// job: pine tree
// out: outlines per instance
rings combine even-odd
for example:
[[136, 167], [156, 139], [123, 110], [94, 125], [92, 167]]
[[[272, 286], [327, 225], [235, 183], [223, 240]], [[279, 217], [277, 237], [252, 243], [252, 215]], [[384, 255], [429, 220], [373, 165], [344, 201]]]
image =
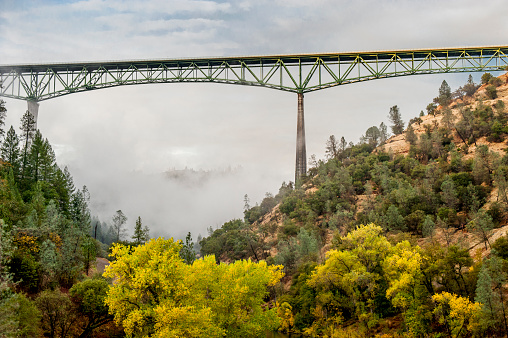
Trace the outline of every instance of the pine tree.
[[426, 215], [425, 219], [422, 225], [422, 235], [425, 237], [432, 237], [435, 231], [435, 224], [433, 220], [432, 221], [432, 216], [428, 215]]
[[468, 79], [467, 83], [463, 86], [463, 90], [466, 96], [468, 96], [472, 97], [476, 91], [478, 87], [474, 82], [473, 79], [472, 75], [470, 74], [468, 78]]
[[97, 243], [95, 239], [89, 236], [85, 236], [82, 240], [81, 247], [83, 255], [83, 259], [84, 269], [85, 272], [88, 276], [90, 268], [95, 261], [96, 260], [97, 250]]
[[379, 124], [380, 138], [380, 143], [381, 145], [386, 142], [387, 138], [388, 140], [388, 135], [387, 126], [383, 123], [385, 122], [381, 122], [380, 126]]
[[0, 138], [2, 138], [3, 137], [5, 133], [4, 129], [6, 114], [7, 110], [5, 107], [5, 101], [4, 101], [0, 99]]
[[29, 159], [27, 167], [28, 169], [27, 173], [29, 173], [28, 176], [32, 178], [34, 182], [39, 181], [41, 161], [42, 154], [44, 151], [44, 141], [41, 134], [39, 130], [37, 130], [34, 137], [32, 142], [31, 142], [29, 154]]
[[384, 216], [384, 221], [386, 225], [386, 228], [390, 230], [402, 230], [402, 231], [406, 230], [405, 228], [404, 219], [402, 215], [400, 213], [398, 208], [394, 205], [390, 205], [386, 212]]
[[418, 141], [417, 135], [416, 135], [412, 126], [413, 125], [409, 125], [406, 131], [406, 141], [411, 145], [416, 145], [417, 139]]
[[506, 276], [504, 260], [494, 254], [489, 260], [489, 268], [493, 284], [493, 292], [497, 293], [501, 309], [502, 316], [501, 320], [504, 326], [504, 330], [505, 336], [508, 332], [508, 324], [506, 316], [506, 311], [504, 303], [505, 291], [506, 291], [505, 287], [507, 279]]
[[451, 209], [455, 209], [459, 202], [458, 198], [457, 197], [457, 193], [454, 182], [453, 181], [448, 175], [441, 185], [441, 197], [444, 203], [447, 207]]
[[339, 154], [339, 150], [338, 148], [339, 146], [336, 139], [334, 135], [331, 135], [327, 141], [326, 144], [326, 149], [325, 153], [327, 158], [330, 159], [337, 159]]
[[134, 234], [132, 238], [134, 241], [135, 245], [139, 246], [139, 245], [143, 244], [149, 240], [149, 229], [146, 225], [143, 229], [141, 217], [140, 219], [139, 215], [135, 225]]
[[401, 134], [404, 130], [404, 123], [402, 120], [399, 108], [395, 105], [390, 108], [389, 114], [389, 118], [392, 123], [391, 129], [393, 134], [397, 135]]
[[56, 161], [56, 157], [54, 152], [48, 140], [49, 139], [45, 139], [43, 143], [42, 150], [40, 156], [40, 168], [39, 173], [40, 179], [46, 182], [52, 182], [57, 169]]
[[183, 259], [186, 264], [192, 264], [196, 258], [196, 254], [193, 248], [194, 244], [192, 241], [191, 233], [189, 231], [188, 233], [185, 240], [185, 244], [183, 244], [180, 250], [180, 257]]
[[317, 257], [312, 257], [317, 254], [318, 250], [318, 243], [316, 238], [309, 232], [305, 228], [301, 228], [297, 236], [298, 241], [298, 245], [297, 249], [299, 257], [299, 259], [306, 259], [304, 260], [313, 259], [317, 259]]
[[20, 164], [19, 162], [20, 152], [19, 143], [19, 139], [13, 127], [11, 126], [1, 147], [1, 156], [3, 160], [9, 164], [16, 176], [19, 171]]
[[485, 73], [481, 76], [481, 80], [482, 84], [488, 84], [493, 77], [494, 76], [490, 73]]
[[501, 307], [499, 295], [493, 292], [493, 281], [488, 267], [489, 263], [489, 260], [485, 260], [482, 265], [479, 273], [476, 288], [475, 302], [482, 304], [482, 310], [481, 323], [484, 330], [492, 328], [498, 324], [499, 320], [498, 312], [499, 314]]
[[437, 103], [438, 103], [442, 106], [448, 106], [451, 101], [452, 97], [451, 89], [450, 87], [444, 79], [439, 89], [439, 95], [436, 99]]
[[63, 171], [55, 165], [55, 170], [51, 184], [52, 188], [57, 192], [58, 196], [58, 200], [57, 200], [60, 212], [66, 216], [70, 216], [70, 205], [71, 197], [75, 189], [72, 180], [72, 179], [66, 167]]
[[454, 126], [454, 122], [456, 118], [453, 114], [450, 108], [446, 108], [445, 110], [444, 108], [442, 122], [447, 129], [451, 131]]
[[381, 138], [381, 133], [377, 126], [373, 126], [369, 128], [365, 131], [364, 141], [375, 148], [378, 145]]
[[115, 238], [114, 239], [115, 242], [119, 242], [125, 236], [126, 230], [124, 226], [127, 220], [127, 218], [123, 213], [121, 210], [117, 210], [114, 216], [113, 217], [113, 222], [112, 227]]
[[90, 230], [91, 217], [89, 207], [90, 195], [86, 186], [83, 186], [82, 190], [78, 190], [72, 195], [71, 200], [71, 206], [70, 210], [71, 218], [79, 230], [82, 231], [82, 234], [88, 234]]
[[435, 103], [429, 103], [426, 108], [427, 113], [428, 115], [432, 115], [434, 116], [435, 114], [435, 110], [436, 112], [437, 107]]
[[21, 139], [23, 142], [22, 168], [21, 170], [22, 174], [22, 179], [26, 178], [28, 166], [28, 157], [29, 153], [30, 145], [35, 133], [35, 119], [27, 109], [21, 120], [21, 132], [22, 130]]
[[348, 146], [346, 141], [344, 137], [342, 135], [339, 145], [339, 149], [341, 158], [345, 158], [346, 157], [345, 154], [347, 147]]
[[489, 214], [483, 210], [479, 210], [478, 212], [473, 213], [472, 219], [467, 225], [467, 227], [474, 231], [477, 235], [479, 237], [483, 240], [486, 251], [488, 243], [490, 247], [489, 237], [494, 227], [494, 224], [492, 218]]

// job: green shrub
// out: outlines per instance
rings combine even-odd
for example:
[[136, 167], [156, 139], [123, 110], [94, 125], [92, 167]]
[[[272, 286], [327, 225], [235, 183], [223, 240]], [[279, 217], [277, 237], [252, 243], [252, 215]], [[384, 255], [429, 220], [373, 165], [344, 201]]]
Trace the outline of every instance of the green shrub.
[[481, 78], [482, 85], [483, 84], [488, 84], [491, 79], [493, 78], [492, 74], [488, 73], [484, 73]]
[[13, 256], [9, 264], [9, 269], [13, 276], [14, 282], [18, 282], [22, 289], [28, 292], [33, 293], [38, 292], [39, 280], [39, 274], [40, 264], [36, 261], [32, 255], [18, 251], [16, 251]]
[[281, 231], [283, 234], [289, 237], [292, 237], [297, 235], [299, 229], [297, 225], [291, 221], [288, 221], [282, 226]]
[[504, 259], [508, 259], [508, 235], [507, 237], [506, 235], [499, 238], [492, 244], [492, 248], [495, 250], [495, 254], [500, 257]]
[[488, 85], [486, 88], [487, 97], [491, 99], [496, 99], [497, 97], [497, 90], [495, 86], [493, 85]]
[[498, 202], [495, 202], [490, 205], [488, 212], [487, 210], [488, 215], [489, 214], [493, 221], [496, 227], [499, 226], [499, 225], [503, 218], [503, 209], [504, 209], [502, 204]]
[[495, 85], [493, 86], [497, 87], [499, 86], [502, 85], [502, 80], [496, 77], [492, 77], [489, 81], [488, 83], [491, 85]]
[[296, 196], [290, 196], [286, 198], [285, 198], [279, 207], [279, 210], [283, 213], [289, 216], [295, 209], [297, 205], [298, 199], [298, 197]]

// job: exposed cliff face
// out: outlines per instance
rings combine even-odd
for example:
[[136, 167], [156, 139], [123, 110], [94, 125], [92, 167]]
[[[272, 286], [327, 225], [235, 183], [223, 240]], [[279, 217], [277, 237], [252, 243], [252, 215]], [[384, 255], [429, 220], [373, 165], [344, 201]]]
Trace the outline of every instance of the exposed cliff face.
[[[508, 73], [498, 77], [502, 83], [497, 89], [497, 99], [490, 99], [487, 95], [486, 89], [487, 85], [481, 85], [473, 96], [454, 100], [449, 106], [456, 120], [460, 119], [461, 115], [461, 109], [469, 108], [474, 109], [482, 102], [483, 105], [494, 106], [498, 100], [503, 101], [508, 108]], [[426, 115], [421, 118], [422, 122], [416, 123], [411, 124], [417, 137], [426, 132], [426, 128], [433, 128], [441, 126], [443, 117], [442, 112], [444, 108], [439, 106], [436, 111], [436, 115]], [[393, 152], [394, 155], [401, 154], [406, 155], [409, 153], [410, 145], [406, 138], [406, 133], [390, 137], [384, 145], [377, 149]], [[490, 150], [504, 154], [504, 150], [508, 148], [506, 142], [497, 143], [487, 142], [485, 137], [476, 141], [476, 143], [468, 146], [468, 153], [465, 155], [466, 159], [474, 156], [475, 150], [478, 145], [488, 145]], [[453, 142], [457, 145], [463, 146], [463, 141], [456, 132], [453, 132]]]

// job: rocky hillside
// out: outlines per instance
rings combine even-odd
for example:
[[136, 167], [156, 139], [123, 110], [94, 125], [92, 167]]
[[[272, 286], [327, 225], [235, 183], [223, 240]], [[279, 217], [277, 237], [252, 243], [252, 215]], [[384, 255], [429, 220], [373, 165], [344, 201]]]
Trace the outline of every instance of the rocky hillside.
[[[496, 317], [481, 306], [489, 300], [498, 309], [507, 305], [498, 296], [508, 295], [505, 283], [508, 275], [501, 267], [508, 266], [508, 86], [506, 74], [495, 78], [486, 73], [482, 78], [483, 85], [475, 85], [471, 77], [466, 84], [453, 93], [444, 80], [438, 97], [426, 107], [427, 113], [413, 118], [405, 130], [393, 128], [401, 133], [386, 139], [383, 134], [384, 127], [369, 127], [359, 143], [353, 144], [331, 137], [326, 145], [327, 159], [312, 164], [305, 179], [296, 186], [284, 183], [276, 195], [267, 194], [260, 204], [245, 207], [243, 220], [229, 221], [200, 241], [202, 255], [214, 254], [218, 261], [231, 262], [240, 259], [266, 260], [270, 264], [283, 264], [285, 276], [279, 289], [273, 289], [279, 302], [283, 330], [314, 336], [342, 337], [385, 336], [431, 336], [435, 333], [447, 336], [459, 329], [467, 336], [504, 336], [508, 331], [502, 316]], [[469, 312], [460, 312], [464, 328], [453, 328], [454, 318], [444, 310], [462, 311], [467, 308]]]
[[[327, 171], [314, 168], [301, 188], [289, 193], [283, 186], [280, 193], [275, 196], [268, 195], [261, 204], [246, 211], [246, 221], [250, 224], [249, 231], [258, 242], [243, 254], [251, 257], [255, 251], [258, 258], [269, 259], [276, 258], [280, 250], [285, 248], [279, 243], [285, 243], [295, 235], [302, 226], [316, 233], [320, 247], [318, 259], [322, 260], [332, 245], [335, 232], [345, 233], [356, 223], [374, 220], [365, 215], [365, 209], [372, 211], [376, 199], [382, 199], [383, 190], [375, 181], [375, 174], [367, 172], [365, 179], [355, 182], [356, 185], [347, 200], [348, 205], [343, 211], [350, 214], [337, 216], [337, 210], [325, 211], [305, 210], [303, 215], [297, 215], [294, 210], [287, 212], [288, 207], [303, 206], [310, 200], [319, 199], [323, 198], [323, 175], [331, 176]], [[456, 125], [464, 120], [465, 111], [489, 110], [494, 116], [501, 105], [508, 106], [508, 77], [505, 73], [499, 77], [496, 99], [489, 98], [486, 91], [487, 84], [480, 85], [473, 95], [453, 99], [447, 107], [437, 106], [433, 113], [415, 118], [409, 126], [413, 129], [417, 140], [412, 147], [408, 140], [408, 128], [401, 134], [392, 136], [383, 144], [372, 150], [370, 156], [388, 156], [390, 161], [401, 161], [401, 156], [419, 159], [421, 166], [436, 165], [443, 167], [444, 160], [450, 165], [451, 157], [446, 149], [447, 155], [439, 158], [423, 158], [418, 149], [419, 142], [423, 142], [424, 136], [440, 130], [448, 130], [443, 137], [450, 139], [441, 143], [453, 144], [462, 161], [468, 163], [471, 176], [477, 147], [487, 146], [489, 151], [498, 154], [500, 158], [505, 155], [508, 145], [504, 138], [489, 141], [490, 131], [485, 136], [473, 137], [465, 140], [459, 136]], [[467, 227], [467, 212], [465, 207], [464, 211], [457, 210], [458, 220], [451, 228], [436, 227], [434, 239], [443, 242], [449, 237], [455, 242], [462, 242], [473, 251], [484, 241]], [[489, 189], [481, 207], [486, 210], [494, 206], [499, 207], [499, 190], [495, 183], [490, 188], [486, 182], [479, 185]], [[337, 165], [346, 168], [349, 174], [355, 170], [357, 159], [365, 156], [358, 148], [365, 146], [360, 143], [352, 151], [360, 154], [340, 159]], [[496, 227], [489, 235], [492, 241], [507, 233], [507, 215], [503, 206], [502, 210], [503, 214], [498, 216]], [[225, 249], [220, 256], [222, 260], [230, 260], [236, 257]], [[420, 229], [413, 229], [410, 233], [426, 241]], [[401, 215], [406, 218], [413, 213], [408, 210], [399, 210]], [[336, 160], [331, 158], [328, 162], [320, 161], [319, 163], [323, 168]], [[381, 214], [389, 210], [385, 207], [378, 211]], [[298, 202], [293, 201], [296, 195], [303, 201]], [[449, 116], [445, 117], [445, 110], [449, 110]], [[373, 171], [372, 167], [362, 170]], [[341, 196], [327, 196], [335, 199]], [[438, 196], [444, 192], [437, 191]]]
[[[492, 99], [487, 96], [486, 88], [488, 84], [481, 85], [473, 96], [456, 99], [449, 106], [452, 112], [453, 116], [458, 121], [461, 117], [461, 111], [468, 108], [473, 109], [477, 108], [480, 103], [493, 107], [500, 99], [508, 108], [508, 74], [504, 74], [498, 77], [502, 84], [497, 88], [497, 98]], [[441, 127], [443, 115], [438, 113], [445, 109], [439, 105], [437, 115], [427, 115], [420, 117], [422, 122], [413, 122], [411, 125], [418, 137], [426, 132], [426, 127], [434, 128], [437, 125]], [[393, 136], [379, 149], [385, 149], [391, 151], [395, 155], [399, 154], [408, 155], [410, 147], [409, 143], [406, 139], [406, 133]], [[494, 142], [488, 142], [486, 136], [476, 141], [474, 145], [468, 147], [468, 152], [467, 157], [471, 158], [474, 156], [476, 145], [487, 145], [489, 149], [503, 155], [508, 146], [505, 142], [496, 143]], [[453, 133], [453, 143], [464, 147], [464, 143], [457, 133]]]

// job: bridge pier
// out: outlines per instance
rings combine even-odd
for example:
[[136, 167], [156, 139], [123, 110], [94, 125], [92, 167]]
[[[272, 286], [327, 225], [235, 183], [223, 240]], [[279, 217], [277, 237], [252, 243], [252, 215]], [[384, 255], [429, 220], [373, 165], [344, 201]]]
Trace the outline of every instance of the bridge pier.
[[299, 184], [297, 183], [300, 182], [301, 178], [305, 176], [307, 171], [306, 166], [306, 148], [305, 137], [304, 114], [304, 110], [303, 93], [298, 93], [298, 104], [297, 127], [296, 157], [295, 178], [295, 184]]
[[37, 124], [38, 114], [39, 104], [37, 101], [33, 100], [29, 100], [27, 101], [28, 111], [32, 116], [35, 122], [34, 126], [36, 131], [37, 129]]

